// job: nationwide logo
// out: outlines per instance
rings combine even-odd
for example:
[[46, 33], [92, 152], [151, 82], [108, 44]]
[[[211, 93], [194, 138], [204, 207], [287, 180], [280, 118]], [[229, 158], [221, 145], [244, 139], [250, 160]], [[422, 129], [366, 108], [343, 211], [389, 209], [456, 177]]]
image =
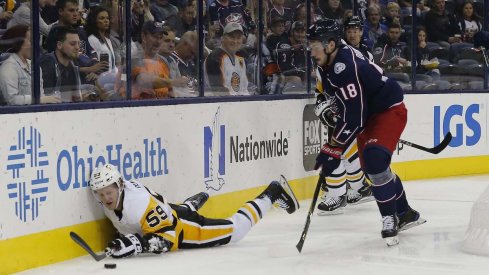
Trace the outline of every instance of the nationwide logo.
[[207, 190], [211, 189], [216, 191], [220, 190], [225, 183], [224, 177], [225, 173], [225, 125], [221, 125], [219, 122], [220, 118], [220, 107], [217, 108], [211, 128], [208, 126], [204, 127], [204, 182]]
[[[229, 139], [228, 148], [226, 145], [227, 134], [226, 126], [220, 123], [220, 107], [216, 110], [212, 126], [204, 126], [204, 182], [207, 189], [220, 190], [225, 183], [226, 164], [237, 164], [244, 162], [250, 162], [274, 158], [288, 156], [290, 133], [283, 133], [283, 131], [275, 132], [265, 139], [261, 139], [254, 137], [253, 133], [248, 134], [243, 137], [242, 135], [228, 135]], [[226, 161], [226, 152], [229, 152], [229, 158], [228, 163]]]
[[[32, 126], [28, 128], [24, 127], [18, 131], [16, 144], [10, 145], [6, 169], [11, 177], [7, 185], [8, 195], [9, 199], [13, 200], [15, 205], [15, 214], [22, 222], [34, 221], [39, 215], [39, 209], [42, 203], [46, 201], [49, 182], [49, 178], [46, 172], [49, 164], [47, 151], [43, 151], [43, 143], [41, 133]], [[29, 179], [30, 175], [36, 175], [33, 179]]]

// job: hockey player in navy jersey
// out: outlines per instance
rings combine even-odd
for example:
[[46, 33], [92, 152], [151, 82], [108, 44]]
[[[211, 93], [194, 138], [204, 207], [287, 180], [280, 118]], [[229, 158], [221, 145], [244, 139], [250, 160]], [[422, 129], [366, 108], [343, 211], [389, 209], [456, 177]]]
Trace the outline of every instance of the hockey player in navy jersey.
[[[358, 144], [358, 151], [362, 168], [371, 180], [373, 193], [382, 217], [383, 226], [381, 235], [389, 246], [398, 244], [398, 232], [425, 222], [417, 211], [413, 210], [409, 205], [400, 179], [390, 168], [391, 158], [407, 122], [407, 110], [403, 102], [403, 92], [397, 82], [384, 76], [382, 69], [365, 58], [362, 53], [350, 46], [346, 45], [342, 39], [342, 32], [336, 21], [329, 19], [317, 20], [308, 30], [311, 51], [311, 55], [317, 64], [317, 76], [323, 81], [318, 81], [317, 90], [325, 100], [320, 116], [333, 128], [328, 142], [323, 145], [317, 158], [315, 168], [322, 168], [322, 174], [329, 175], [340, 165], [343, 153], [356, 139]], [[319, 97], [319, 105], [323, 102]]]

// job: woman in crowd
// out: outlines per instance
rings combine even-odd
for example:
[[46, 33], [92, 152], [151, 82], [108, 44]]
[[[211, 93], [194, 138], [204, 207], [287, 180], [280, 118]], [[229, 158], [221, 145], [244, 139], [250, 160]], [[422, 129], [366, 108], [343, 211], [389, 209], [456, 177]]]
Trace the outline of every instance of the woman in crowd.
[[[30, 27], [23, 25], [16, 25], [7, 30], [2, 37], [1, 41], [3, 46], [7, 49], [3, 54], [4, 56], [8, 55], [8, 58], [4, 61], [0, 67], [0, 86], [1, 96], [0, 100], [1, 104], [16, 105], [32, 104], [31, 73], [31, 54], [32, 48]], [[44, 95], [44, 91], [41, 83], [40, 87], [41, 99], [41, 103], [60, 103], [61, 99], [59, 95]]]

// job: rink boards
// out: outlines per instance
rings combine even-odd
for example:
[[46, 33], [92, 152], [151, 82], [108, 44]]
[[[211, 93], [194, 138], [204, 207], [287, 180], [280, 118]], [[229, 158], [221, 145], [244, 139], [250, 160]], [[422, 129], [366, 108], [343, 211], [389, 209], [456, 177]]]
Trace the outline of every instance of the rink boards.
[[[224, 217], [231, 214], [244, 202], [256, 196], [266, 184], [284, 174], [289, 180], [300, 199], [310, 198], [316, 181], [317, 172], [312, 170], [315, 156], [327, 136], [313, 113], [314, 99], [235, 102], [86, 110], [0, 115], [1, 132], [0, 163], [2, 167], [0, 194], [0, 253], [1, 257], [0, 274], [6, 274], [79, 256], [85, 254], [68, 237], [69, 231], [76, 231], [98, 250], [104, 247], [112, 231], [87, 187], [90, 171], [100, 163], [111, 163], [117, 166], [127, 180], [138, 180], [176, 203], [195, 193], [207, 190], [212, 197], [202, 210], [204, 214], [215, 217]], [[487, 142], [487, 106], [489, 99], [487, 94], [437, 94], [433, 95], [407, 95], [405, 101], [409, 111], [408, 125], [401, 138], [428, 147], [436, 145], [449, 130], [454, 137], [449, 147], [437, 156], [401, 145], [394, 155], [394, 168], [405, 179], [414, 179], [489, 172], [489, 150]]]

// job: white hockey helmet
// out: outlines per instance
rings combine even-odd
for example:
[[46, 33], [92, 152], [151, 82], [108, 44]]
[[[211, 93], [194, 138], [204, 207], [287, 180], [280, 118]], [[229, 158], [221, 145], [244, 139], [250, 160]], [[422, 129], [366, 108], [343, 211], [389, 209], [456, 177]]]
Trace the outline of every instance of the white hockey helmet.
[[98, 190], [111, 185], [115, 183], [121, 189], [123, 183], [123, 179], [116, 167], [110, 164], [105, 164], [96, 168], [93, 172], [90, 179], [90, 188], [94, 191]]

